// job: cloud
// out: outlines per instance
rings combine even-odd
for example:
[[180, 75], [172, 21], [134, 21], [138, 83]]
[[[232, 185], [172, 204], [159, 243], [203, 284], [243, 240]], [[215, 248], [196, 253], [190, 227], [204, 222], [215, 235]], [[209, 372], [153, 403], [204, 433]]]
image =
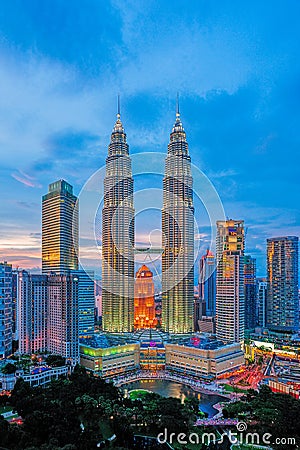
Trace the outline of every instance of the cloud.
[[[43, 186], [39, 183], [35, 182], [33, 177], [30, 177], [25, 174], [23, 175], [25, 176], [21, 176], [17, 173], [12, 173], [11, 176], [16, 180], [28, 187], [36, 188], [35, 187], [41, 188]], [[24, 172], [20, 171], [21, 174], [24, 174], [22, 173]], [[23, 204], [24, 206], [24, 203]]]
[[[0, 114], [1, 190], [6, 194], [1, 198], [0, 243], [17, 249], [28, 241], [28, 236], [40, 230], [40, 211], [41, 195], [46, 192], [47, 184], [59, 178], [65, 178], [74, 185], [74, 193], [78, 192], [91, 173], [103, 165], [115, 116], [116, 94], [121, 91], [121, 110], [131, 152], [160, 150], [166, 152], [170, 130], [173, 124], [176, 92], [180, 91], [182, 118], [187, 134], [192, 160], [211, 177], [230, 216], [244, 218], [249, 228], [247, 238], [251, 251], [257, 251], [262, 262], [265, 235], [276, 233], [299, 233], [300, 213], [294, 210], [298, 202], [299, 180], [298, 172], [299, 162], [299, 67], [298, 28], [299, 7], [295, 1], [284, 9], [275, 4], [270, 17], [267, 5], [255, 1], [248, 6], [239, 2], [224, 2], [220, 5], [210, 5], [206, 2], [185, 2], [178, 0], [174, 3], [147, 1], [92, 3], [84, 9], [79, 1], [74, 0], [72, 8], [56, 0], [39, 8], [33, 2], [30, 6], [19, 5], [17, 15], [13, 2], [5, 2], [0, 20]], [[138, 222], [137, 239], [147, 236], [147, 220]], [[198, 204], [196, 214], [201, 234], [207, 221]], [[38, 236], [29, 238], [28, 255], [36, 251]], [[147, 188], [147, 179], [134, 183]], [[90, 249], [86, 242], [86, 259]]]

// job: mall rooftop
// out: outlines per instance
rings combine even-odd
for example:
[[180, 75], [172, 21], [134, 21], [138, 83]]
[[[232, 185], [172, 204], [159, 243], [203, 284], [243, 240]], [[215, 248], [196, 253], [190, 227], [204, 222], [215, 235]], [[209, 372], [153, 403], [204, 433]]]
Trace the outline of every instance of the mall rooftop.
[[119, 346], [125, 346], [123, 345], [138, 343], [138, 340], [131, 335], [113, 335], [101, 333], [92, 335], [92, 337], [84, 338], [80, 338], [79, 341], [80, 344], [86, 346], [93, 348], [107, 348]]

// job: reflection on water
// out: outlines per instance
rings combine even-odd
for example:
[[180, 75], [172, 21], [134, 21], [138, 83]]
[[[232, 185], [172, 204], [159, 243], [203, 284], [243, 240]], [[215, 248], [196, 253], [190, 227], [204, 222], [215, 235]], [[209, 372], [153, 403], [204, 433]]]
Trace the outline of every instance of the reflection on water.
[[205, 394], [196, 392], [187, 386], [176, 382], [163, 380], [140, 380], [121, 386], [125, 389], [131, 390], [138, 389], [142, 389], [149, 390], [153, 392], [157, 393], [165, 397], [172, 397], [179, 398], [183, 401], [186, 396], [191, 396], [195, 397], [199, 399], [200, 406], [200, 410], [208, 414], [208, 417], [211, 417], [217, 413], [217, 410], [212, 406], [221, 401], [227, 400], [225, 398], [215, 394]]

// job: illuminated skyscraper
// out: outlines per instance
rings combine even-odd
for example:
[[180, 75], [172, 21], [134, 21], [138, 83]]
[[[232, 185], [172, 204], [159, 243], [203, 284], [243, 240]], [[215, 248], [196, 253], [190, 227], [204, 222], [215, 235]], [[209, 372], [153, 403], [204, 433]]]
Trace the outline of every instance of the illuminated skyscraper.
[[244, 261], [244, 276], [245, 310], [245, 328], [249, 330], [255, 328], [257, 323], [256, 304], [257, 293], [256, 295], [256, 259], [255, 259], [248, 255], [246, 255]]
[[298, 286], [298, 237], [292, 236], [282, 237], [267, 239], [267, 326], [271, 331], [286, 332], [292, 332], [298, 330], [299, 326], [299, 309]]
[[194, 272], [194, 219], [193, 196], [193, 181], [191, 171], [191, 159], [188, 152], [188, 145], [185, 132], [181, 121], [179, 111], [177, 110], [175, 123], [171, 133], [167, 156], [165, 162], [165, 173], [163, 184], [162, 230], [163, 238], [162, 271], [162, 327], [164, 331], [171, 333], [188, 333], [193, 331]]
[[226, 342], [241, 342], [244, 338], [244, 316], [245, 312], [244, 287], [244, 221], [227, 220], [225, 221], [217, 221], [217, 237], [216, 241], [217, 259], [216, 303], [216, 333], [219, 340]]
[[144, 329], [153, 328], [157, 325], [155, 307], [153, 274], [150, 270], [146, 265], [142, 265], [139, 269], [136, 274], [135, 288], [134, 293], [134, 325], [135, 329]]
[[7, 262], [2, 262], [4, 263], [0, 263], [0, 359], [10, 355], [12, 352], [12, 268], [11, 264], [7, 264]]
[[215, 257], [211, 251], [207, 250], [206, 254], [201, 257], [199, 267], [199, 299], [205, 300], [206, 308], [206, 316], [215, 316], [216, 312], [216, 264]]
[[132, 332], [134, 327], [134, 218], [133, 195], [133, 182], [131, 166], [131, 160], [129, 156], [129, 147], [126, 141], [126, 135], [118, 112], [116, 122], [112, 132], [106, 162], [106, 175], [104, 181], [104, 206], [102, 212], [102, 312], [103, 330], [107, 332]]
[[54, 272], [61, 274], [65, 273], [69, 270], [78, 270], [78, 216], [77, 197], [73, 195], [73, 187], [64, 180], [59, 180], [49, 185], [49, 190], [48, 194], [44, 195], [42, 201], [42, 270], [43, 274]]

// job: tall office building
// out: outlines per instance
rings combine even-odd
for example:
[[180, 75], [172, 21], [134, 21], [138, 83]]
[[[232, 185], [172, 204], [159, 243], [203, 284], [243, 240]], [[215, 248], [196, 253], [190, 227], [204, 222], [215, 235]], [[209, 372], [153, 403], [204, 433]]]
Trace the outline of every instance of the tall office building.
[[106, 162], [106, 175], [104, 181], [104, 205], [102, 211], [102, 318], [103, 330], [107, 332], [132, 332], [134, 327], [134, 218], [133, 195], [133, 182], [131, 164], [131, 160], [129, 156], [129, 147], [126, 141], [126, 135], [118, 112], [116, 122], [112, 132]]
[[2, 262], [4, 263], [0, 263], [0, 359], [10, 355], [12, 352], [12, 266], [6, 262]]
[[298, 286], [298, 237], [292, 236], [280, 237], [267, 239], [267, 326], [270, 330], [280, 332], [293, 332], [299, 329], [299, 309]]
[[208, 249], [205, 255], [201, 257], [199, 265], [199, 298], [205, 301], [206, 307], [206, 316], [215, 316], [216, 312], [216, 264], [215, 257], [212, 252]]
[[30, 354], [45, 351], [48, 349], [47, 340], [47, 322], [48, 290], [48, 277], [44, 275], [31, 274], [25, 270], [18, 273], [18, 299], [17, 303], [18, 319], [19, 353], [24, 354]]
[[71, 274], [68, 275], [52, 275], [48, 276], [48, 305], [47, 328], [47, 347], [49, 352], [63, 356], [72, 366], [79, 362], [79, 342], [78, 311], [78, 276]]
[[256, 291], [256, 259], [255, 259], [248, 255], [246, 255], [244, 261], [244, 283], [245, 305], [245, 329], [249, 330], [255, 328], [257, 321], [257, 310], [256, 306], [257, 304], [256, 300], [257, 296]]
[[244, 338], [244, 316], [245, 312], [244, 289], [244, 221], [227, 220], [225, 221], [217, 221], [217, 236], [216, 240], [217, 260], [216, 300], [216, 334], [218, 339], [225, 342], [242, 342]]
[[79, 270], [70, 272], [74, 276], [78, 278], [78, 312], [79, 316], [78, 319], [79, 335], [80, 337], [92, 335], [94, 333], [95, 315], [95, 308], [94, 275], [94, 271], [89, 271]]
[[134, 293], [134, 325], [135, 329], [145, 329], [154, 328], [157, 324], [155, 307], [154, 290], [153, 274], [150, 270], [146, 265], [142, 265], [139, 269], [136, 274], [135, 288]]
[[257, 325], [260, 327], [265, 328], [267, 323], [266, 321], [267, 301], [267, 279], [265, 278], [258, 278], [257, 281], [257, 300], [258, 318]]
[[77, 197], [73, 195], [73, 187], [64, 180], [59, 180], [49, 185], [49, 191], [42, 199], [42, 273], [47, 274], [54, 271], [57, 275], [65, 273], [69, 270], [78, 270], [78, 214]]
[[169, 333], [188, 333], [193, 332], [194, 270], [194, 219], [193, 196], [193, 182], [191, 170], [191, 159], [189, 155], [185, 132], [180, 117], [179, 111], [177, 110], [175, 123], [171, 133], [167, 156], [165, 162], [165, 173], [163, 184], [162, 230], [163, 238], [162, 271], [162, 329]]

